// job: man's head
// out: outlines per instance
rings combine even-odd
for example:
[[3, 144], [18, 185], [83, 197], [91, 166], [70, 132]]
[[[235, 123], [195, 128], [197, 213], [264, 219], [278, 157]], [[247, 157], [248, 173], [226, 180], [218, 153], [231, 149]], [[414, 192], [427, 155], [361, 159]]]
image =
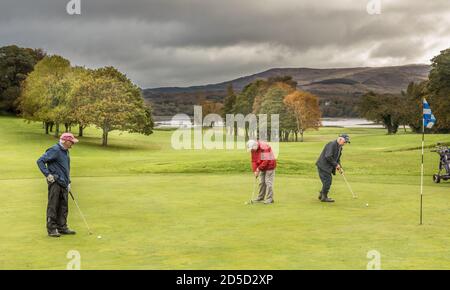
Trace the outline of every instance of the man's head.
[[350, 137], [346, 134], [342, 134], [338, 137], [337, 142], [342, 146], [346, 144], [346, 143], [350, 143]]
[[254, 151], [258, 149], [258, 142], [254, 140], [249, 140], [247, 143], [247, 151]]
[[66, 150], [70, 149], [73, 145], [74, 144], [79, 142], [79, 140], [75, 138], [73, 134], [71, 133], [63, 133], [60, 138], [60, 141], [62, 145], [63, 145]]

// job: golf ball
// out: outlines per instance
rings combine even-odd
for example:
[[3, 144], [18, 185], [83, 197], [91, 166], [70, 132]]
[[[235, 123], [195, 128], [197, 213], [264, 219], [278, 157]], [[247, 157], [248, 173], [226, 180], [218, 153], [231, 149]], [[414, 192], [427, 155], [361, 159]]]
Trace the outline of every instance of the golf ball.
[[368, 205], [370, 204], [366, 203], [366, 207], [370, 206]]
[[103, 238], [99, 235], [99, 236], [96, 237], [99, 239]]

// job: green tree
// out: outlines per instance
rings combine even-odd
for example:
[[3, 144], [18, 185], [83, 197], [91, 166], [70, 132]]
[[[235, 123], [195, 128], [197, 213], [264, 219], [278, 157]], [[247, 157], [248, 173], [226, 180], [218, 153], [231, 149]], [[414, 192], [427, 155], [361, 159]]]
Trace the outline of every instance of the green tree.
[[0, 48], [0, 111], [12, 113], [17, 113], [17, 100], [21, 92], [21, 85], [29, 73], [33, 71], [33, 69], [37, 62], [44, 58], [45, 53], [40, 49], [21, 48], [15, 45], [5, 46]]
[[[237, 97], [236, 98], [236, 94], [234, 91], [232, 84], [229, 84], [227, 88], [227, 94], [224, 100], [223, 108], [222, 112], [223, 118], [226, 118], [227, 113], [228, 114], [234, 114], [234, 110]], [[235, 123], [234, 125], [226, 128], [227, 135], [228, 134], [237, 134], [237, 126]]]
[[[267, 118], [268, 138], [270, 135], [270, 139], [278, 134], [278, 139], [281, 141], [288, 141], [290, 132], [292, 132], [296, 127], [295, 117], [292, 113], [288, 111], [283, 101], [285, 97], [293, 91], [292, 87], [284, 83], [273, 83], [261, 97], [261, 101], [260, 105], [254, 107], [258, 107], [258, 110], [254, 113], [259, 114], [267, 114]], [[272, 125], [271, 122], [271, 115], [279, 114], [279, 132], [271, 132]]]
[[277, 83], [282, 83], [286, 84], [292, 88], [292, 89], [296, 89], [297, 87], [297, 82], [293, 80], [293, 77], [288, 75], [280, 75], [282, 76], [277, 76], [269, 77], [267, 81], [269, 84], [270, 85]]
[[418, 133], [422, 133], [422, 99], [427, 95], [426, 89], [428, 85], [428, 81], [422, 81], [424, 82], [417, 83], [411, 82], [408, 86], [406, 90], [403, 94], [405, 98], [405, 106], [403, 107], [403, 111], [405, 114], [405, 118], [404, 123], [410, 127], [412, 131]]
[[231, 83], [227, 88], [227, 94], [224, 100], [223, 109], [223, 117], [226, 117], [226, 114], [232, 114], [234, 113], [233, 108], [235, 104], [236, 100], [236, 95], [233, 89], [233, 87]]
[[444, 50], [437, 56], [432, 59], [432, 68], [429, 75], [429, 80], [427, 88], [429, 96], [428, 101], [437, 120], [436, 124], [433, 128], [436, 132], [446, 133], [450, 132], [450, 48], [445, 50]]
[[145, 104], [144, 100], [141, 95], [141, 90], [135, 85], [123, 74], [114, 68], [110, 67], [106, 67], [90, 72], [90, 76], [84, 79], [77, 87], [78, 98], [84, 100], [79, 109], [83, 114], [84, 122], [95, 125], [103, 130], [102, 139], [102, 145], [107, 147], [108, 143], [109, 132], [116, 130], [126, 131], [148, 135], [152, 134], [153, 124], [151, 113], [151, 107]]
[[386, 128], [388, 130], [388, 134], [396, 134], [401, 123], [404, 118], [404, 114], [405, 98], [399, 95], [384, 94], [380, 95], [373, 92], [370, 92], [364, 95], [363, 95], [358, 106], [360, 116], [367, 119], [378, 123], [382, 123]]
[[[244, 87], [241, 93], [237, 94], [233, 109], [234, 114], [241, 114], [245, 116], [254, 112], [253, 107], [254, 102], [258, 95], [260, 95], [264, 93], [268, 86], [267, 81], [263, 80], [257, 80]], [[249, 137], [249, 124], [245, 123], [245, 138], [248, 139]], [[237, 128], [235, 126], [235, 135]]]
[[258, 80], [251, 83], [244, 87], [241, 93], [240, 92], [237, 96], [234, 104], [233, 111], [236, 114], [241, 114], [246, 115], [252, 113], [253, 109], [253, 104], [256, 97], [258, 95], [263, 91], [264, 91], [267, 86], [266, 81], [262, 80]]
[[91, 124], [88, 122], [92, 119], [86, 113], [83, 109], [83, 106], [87, 104], [90, 100], [82, 90], [86, 87], [83, 85], [91, 81], [93, 71], [89, 69], [82, 67], [73, 67], [67, 77], [70, 82], [70, 92], [68, 98], [68, 106], [70, 109], [70, 124], [78, 124], [78, 136], [82, 137], [84, 133], [84, 129]]
[[34, 71], [30, 73], [28, 77], [23, 83], [22, 92], [18, 100], [18, 108], [21, 112], [21, 116], [28, 120], [44, 122], [46, 131], [47, 135], [50, 127], [53, 123], [56, 126], [55, 135], [59, 135], [59, 125], [69, 122], [68, 107], [68, 96], [70, 89], [70, 82], [66, 77], [71, 69], [69, 61], [57, 55], [47, 56], [35, 65]]

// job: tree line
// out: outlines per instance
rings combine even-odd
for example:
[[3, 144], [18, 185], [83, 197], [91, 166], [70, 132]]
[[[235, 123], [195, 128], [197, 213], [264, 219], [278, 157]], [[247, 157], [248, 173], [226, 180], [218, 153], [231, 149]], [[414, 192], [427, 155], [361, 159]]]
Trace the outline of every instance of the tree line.
[[[91, 124], [103, 130], [102, 145], [107, 146], [109, 131], [120, 130], [151, 135], [153, 128], [152, 108], [143, 101], [140, 88], [135, 85], [123, 73], [112, 67], [94, 69], [72, 66], [68, 60], [56, 55], [49, 56], [41, 49], [22, 48], [13, 45], [0, 48], [0, 112], [17, 114], [28, 120], [42, 122], [46, 133], [54, 132], [57, 136], [61, 130], [70, 131], [76, 126], [81, 137], [84, 129]], [[317, 129], [320, 125], [321, 114], [318, 96], [297, 89], [297, 83], [289, 76], [278, 76], [263, 80], [256, 80], [244, 87], [242, 91], [237, 93], [229, 85], [224, 101], [205, 100], [201, 102], [204, 114], [217, 113], [224, 117], [228, 114], [268, 114], [279, 114], [279, 141], [299, 140], [303, 142], [303, 133], [309, 129]], [[415, 132], [422, 132], [422, 98], [427, 99], [437, 119], [436, 124], [430, 132], [450, 133], [450, 49], [446, 49], [432, 59], [432, 67], [428, 80], [418, 83], [410, 83], [406, 89], [398, 94], [379, 94], [371, 91], [361, 97], [356, 108], [360, 116], [384, 125], [389, 134], [396, 134], [400, 126], [408, 126]], [[249, 138], [249, 128], [245, 127], [245, 136]]]
[[[228, 86], [227, 93], [223, 103], [210, 101], [205, 101], [201, 103], [204, 114], [212, 113], [216, 113], [221, 115], [225, 118], [227, 114], [241, 114], [245, 116], [249, 114], [265, 114], [270, 115], [275, 114], [279, 114], [279, 126], [278, 139], [285, 142], [293, 140], [298, 141], [300, 136], [300, 141], [303, 141], [304, 132], [309, 129], [318, 129], [321, 124], [321, 114], [318, 97], [310, 93], [303, 91], [297, 89], [297, 83], [293, 80], [291, 76], [281, 76], [277, 77], [272, 77], [266, 80], [256, 80], [245, 86], [240, 93], [235, 93], [233, 89], [232, 85]], [[245, 132], [245, 136], [248, 140], [250, 133], [249, 123], [246, 123]], [[271, 126], [269, 116], [267, 126], [269, 131]], [[237, 125], [235, 125], [233, 134], [237, 135]], [[267, 136], [271, 136], [270, 131]]]
[[361, 116], [367, 119], [383, 124], [387, 130], [389, 134], [395, 134], [400, 126], [409, 126], [413, 132], [422, 133], [422, 99], [426, 98], [432, 109], [437, 121], [435, 125], [431, 130], [426, 129], [432, 133], [450, 133], [450, 48], [442, 51], [439, 55], [433, 58], [428, 80], [418, 83], [411, 82], [406, 89], [397, 95], [387, 94], [379, 94], [372, 92], [363, 95], [358, 105], [358, 110]]
[[[72, 66], [67, 59], [56, 55], [48, 56], [39, 51], [9, 47], [5, 51], [12, 52], [6, 62], [0, 54], [0, 64], [9, 62], [16, 69], [15, 82], [10, 82], [13, 88], [1, 90], [3, 111], [16, 113], [27, 120], [42, 122], [46, 135], [54, 131], [55, 136], [59, 136], [61, 130], [71, 131], [74, 126], [78, 126], [78, 135], [83, 137], [83, 130], [88, 126], [93, 125], [102, 130], [102, 145], [107, 146], [109, 133], [114, 130], [119, 130], [150, 135], [153, 131], [153, 121], [151, 107], [145, 103], [142, 97], [140, 88], [134, 84], [122, 73], [113, 67], [105, 67], [97, 69], [89, 69], [84, 67]], [[14, 63], [23, 64], [15, 67]], [[15, 94], [7, 93], [15, 90]], [[5, 99], [4, 94], [11, 97]], [[36, 53], [38, 57], [31, 57]], [[2, 69], [9, 66], [3, 65]], [[13, 58], [11, 54], [17, 54]]]

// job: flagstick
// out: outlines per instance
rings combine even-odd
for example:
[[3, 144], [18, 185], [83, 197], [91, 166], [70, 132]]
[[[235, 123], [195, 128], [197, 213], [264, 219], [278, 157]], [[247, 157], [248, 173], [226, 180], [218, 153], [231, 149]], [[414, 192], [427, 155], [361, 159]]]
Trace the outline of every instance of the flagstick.
[[[420, 198], [420, 225], [424, 224], [423, 223], [423, 184], [424, 166], [424, 135], [425, 137], [424, 131], [425, 133], [424, 124], [424, 117], [422, 113], [422, 152], [421, 171], [421, 179]], [[422, 107], [422, 111], [423, 113], [423, 109]], [[423, 100], [422, 103], [423, 105]]]

